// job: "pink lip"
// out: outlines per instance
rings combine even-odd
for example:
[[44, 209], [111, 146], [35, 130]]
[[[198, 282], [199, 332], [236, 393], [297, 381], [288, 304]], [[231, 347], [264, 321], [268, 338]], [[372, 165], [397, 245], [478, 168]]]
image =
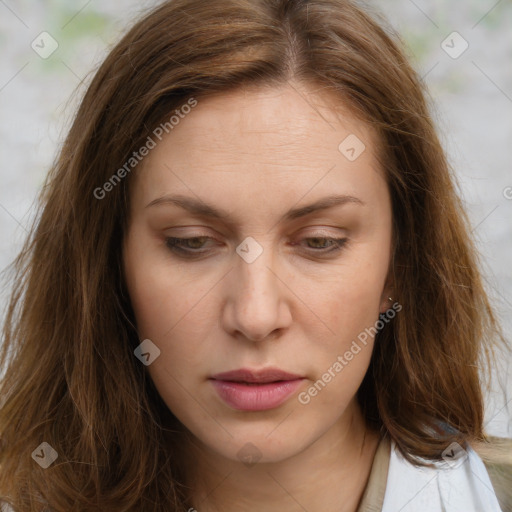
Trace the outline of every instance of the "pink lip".
[[287, 400], [295, 391], [303, 380], [302, 376], [271, 368], [258, 371], [243, 369], [217, 374], [211, 377], [212, 384], [223, 401], [228, 405], [238, 410], [249, 411], [261, 411], [276, 408]]

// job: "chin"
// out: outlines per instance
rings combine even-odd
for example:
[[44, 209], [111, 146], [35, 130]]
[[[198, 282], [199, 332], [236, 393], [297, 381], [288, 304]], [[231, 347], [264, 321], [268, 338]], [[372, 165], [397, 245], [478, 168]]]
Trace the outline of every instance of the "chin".
[[314, 443], [321, 433], [316, 436], [312, 428], [307, 428], [302, 424], [293, 428], [289, 425], [279, 431], [279, 421], [273, 421], [259, 426], [248, 423], [237, 431], [232, 427], [225, 428], [229, 434], [224, 431], [222, 436], [211, 436], [212, 429], [207, 432], [202, 431], [192, 434], [209, 450], [226, 459], [236, 462], [240, 462], [249, 467], [257, 463], [278, 463], [299, 454], [309, 446]]

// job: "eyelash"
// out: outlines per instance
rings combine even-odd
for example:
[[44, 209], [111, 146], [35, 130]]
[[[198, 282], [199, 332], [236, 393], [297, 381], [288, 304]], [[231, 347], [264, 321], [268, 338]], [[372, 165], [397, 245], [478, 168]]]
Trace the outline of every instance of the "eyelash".
[[[196, 250], [184, 249], [181, 245], [192, 240], [208, 239], [213, 241], [213, 238], [205, 236], [199, 236], [195, 237], [183, 238], [172, 237], [168, 237], [165, 239], [165, 243], [169, 250], [181, 257], [188, 258], [198, 257], [209, 252], [206, 250]], [[316, 249], [310, 248], [314, 254], [323, 255], [340, 252], [344, 247], [348, 241], [348, 238], [338, 238], [318, 236], [316, 237], [307, 237], [302, 240], [324, 240], [330, 242], [331, 244], [329, 248], [322, 248], [318, 250]]]

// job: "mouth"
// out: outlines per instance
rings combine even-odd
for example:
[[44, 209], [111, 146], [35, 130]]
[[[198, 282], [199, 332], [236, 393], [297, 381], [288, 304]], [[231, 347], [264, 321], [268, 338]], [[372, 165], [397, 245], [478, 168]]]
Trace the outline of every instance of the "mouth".
[[272, 368], [270, 369], [259, 370], [242, 369], [215, 374], [210, 379], [215, 390], [224, 403], [234, 409], [244, 411], [262, 411], [276, 408], [283, 404], [296, 390], [304, 380], [303, 376], [283, 371], [279, 369]]

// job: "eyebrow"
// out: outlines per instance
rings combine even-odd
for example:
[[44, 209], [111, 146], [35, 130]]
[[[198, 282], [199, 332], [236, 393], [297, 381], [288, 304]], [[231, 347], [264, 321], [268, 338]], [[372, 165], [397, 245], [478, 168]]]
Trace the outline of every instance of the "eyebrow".
[[[160, 205], [170, 204], [179, 206], [193, 214], [226, 221], [230, 220], [230, 214], [226, 211], [207, 204], [202, 201], [183, 195], [166, 195], [151, 201], [145, 208]], [[348, 204], [366, 205], [361, 199], [350, 195], [332, 195], [320, 199], [307, 205], [291, 209], [282, 216], [281, 221], [289, 221], [306, 216], [313, 213], [331, 208]]]

